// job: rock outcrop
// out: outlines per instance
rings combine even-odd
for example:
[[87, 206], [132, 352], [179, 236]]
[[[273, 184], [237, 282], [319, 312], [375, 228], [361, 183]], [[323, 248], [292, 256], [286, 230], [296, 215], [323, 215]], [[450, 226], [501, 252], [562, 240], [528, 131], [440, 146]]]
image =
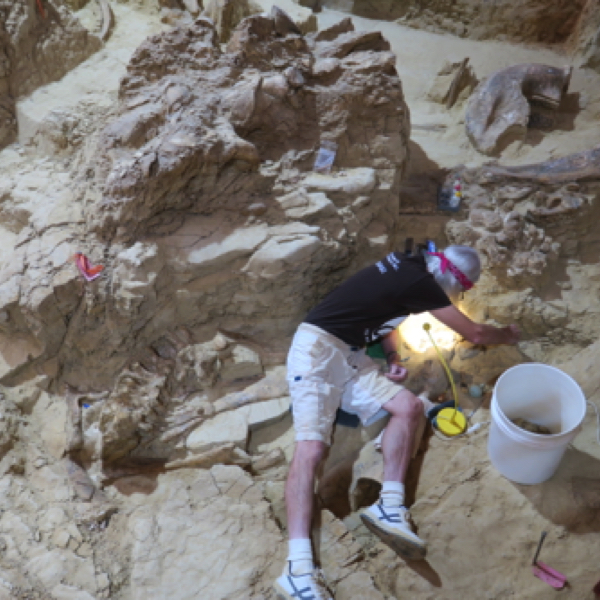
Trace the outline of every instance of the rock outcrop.
[[17, 122], [15, 104], [16, 99], [51, 81], [57, 80], [101, 47], [100, 40], [86, 30], [72, 14], [61, 0], [52, 0], [43, 3], [27, 2], [23, 0], [2, 0], [0, 4], [0, 149], [15, 140], [17, 133]]
[[[377, 259], [393, 241], [398, 218], [398, 186], [407, 161], [408, 114], [387, 42], [377, 33], [357, 33], [348, 25], [326, 37], [303, 36], [284, 12], [275, 8], [271, 16], [251, 16], [234, 33], [224, 53], [211, 23], [204, 18], [149, 39], [135, 52], [121, 87], [119, 116], [96, 136], [88, 136], [82, 156], [91, 156], [73, 187], [41, 168], [36, 177], [53, 200], [41, 208], [9, 181], [3, 189], [6, 224], [20, 243], [2, 272], [2, 335], [6, 343], [1, 377], [13, 382], [42, 372], [86, 391], [106, 389], [131, 357], [155, 345], [168, 330], [196, 344], [211, 340], [219, 328], [266, 345], [289, 334], [306, 310], [343, 276], [343, 269]], [[78, 251], [106, 267], [101, 278], [85, 286], [69, 257]], [[324, 175], [311, 170], [322, 140], [337, 142], [334, 171]]]
[[580, 18], [579, 25], [569, 44], [574, 48], [581, 57], [582, 66], [597, 70], [600, 70], [600, 15], [597, 4], [594, 0], [588, 0]]
[[203, 15], [209, 18], [214, 22], [217, 33], [221, 42], [224, 43], [228, 42], [233, 31], [242, 20], [254, 13], [262, 12], [258, 6], [247, 0], [206, 0], [203, 4]]
[[[150, 589], [181, 600], [199, 585], [209, 597], [226, 592], [214, 575], [225, 556], [231, 569], [227, 591], [231, 598], [265, 598], [278, 569], [283, 482], [292, 439], [259, 442], [266, 425], [289, 432], [289, 400], [283, 365], [289, 335], [306, 310], [348, 272], [378, 258], [394, 243], [398, 219], [398, 187], [408, 159], [409, 116], [388, 44], [378, 33], [356, 33], [349, 22], [306, 37], [283, 11], [274, 8], [271, 15], [250, 16], [233, 32], [225, 52], [211, 22], [203, 17], [146, 40], [133, 56], [121, 86], [119, 107], [88, 119], [83, 108], [67, 134], [49, 118], [36, 139], [37, 147], [50, 149], [57, 160], [37, 162], [34, 179], [3, 181], [0, 326], [1, 379], [15, 390], [28, 390], [15, 400], [15, 420], [5, 410], [7, 463], [4, 472], [24, 473], [31, 461], [18, 450], [18, 410], [34, 412], [29, 421], [45, 429], [35, 460], [35, 480], [52, 489], [51, 499], [39, 496], [39, 503], [71, 501], [75, 508], [40, 518], [44, 529], [42, 546], [20, 544], [19, 560], [32, 566], [23, 572], [4, 571], [8, 585], [27, 594], [49, 591], [56, 597], [113, 597], [120, 592], [146, 598]], [[379, 594], [368, 572], [360, 566], [361, 550], [341, 522], [324, 512], [321, 560], [329, 565], [333, 586]], [[249, 547], [224, 535], [211, 563], [204, 552], [219, 520], [229, 529], [239, 523], [244, 514]], [[99, 278], [85, 282], [70, 258], [79, 251], [104, 268]], [[318, 173], [312, 169], [322, 144], [334, 143], [337, 149], [331, 170]], [[179, 554], [193, 547], [204, 556], [197, 570], [179, 569]], [[151, 492], [164, 508], [123, 503], [120, 494], [140, 497]], [[146, 536], [166, 518], [178, 522], [169, 538]], [[230, 557], [233, 542], [241, 555], [257, 558], [246, 572]], [[254, 548], [258, 532], [273, 534], [264, 552]], [[18, 536], [8, 524], [3, 529], [11, 555]], [[37, 536], [38, 518], [26, 516], [26, 527]], [[188, 519], [202, 513], [199, 530], [189, 530]], [[178, 549], [166, 559], [162, 547], [174, 543]], [[204, 483], [222, 481], [210, 494]], [[45, 203], [36, 202], [38, 189], [45, 191]], [[99, 129], [103, 114], [113, 120]], [[24, 494], [42, 494], [27, 485]], [[271, 519], [271, 504], [280, 520]]]
[[258, 6], [261, 12], [269, 13], [275, 6], [284, 11], [294, 22], [303, 34], [307, 34], [312, 32], [316, 32], [318, 27], [316, 15], [314, 13], [320, 0], [302, 0], [298, 2], [295, 0], [251, 0], [254, 6]]
[[[557, 258], [562, 245], [567, 242], [567, 231], [571, 228], [571, 237], [576, 239], [575, 228], [584, 226], [590, 218], [589, 185], [582, 188], [577, 181], [577, 170], [564, 175], [568, 181], [552, 183], [544, 180], [544, 173], [549, 165], [541, 164], [532, 167], [500, 168], [491, 166], [469, 171], [463, 171], [461, 179], [465, 182], [468, 201], [468, 220], [456, 220], [449, 224], [449, 232], [454, 242], [474, 244], [489, 260], [489, 266], [498, 276], [518, 279], [538, 277], [548, 272], [550, 257]], [[570, 163], [575, 165], [581, 158], [596, 154], [598, 150], [571, 158]], [[561, 163], [567, 163], [567, 159], [561, 159]]]
[[[595, 149], [539, 164], [514, 167], [503, 167], [493, 164], [460, 172], [464, 187], [465, 205], [457, 217], [447, 225], [447, 233], [451, 241], [476, 246], [486, 258], [486, 277], [491, 277], [484, 286], [503, 290], [502, 294], [489, 302], [485, 310], [477, 309], [477, 315], [487, 314], [502, 322], [509, 318], [517, 319], [523, 328], [526, 340], [542, 337], [551, 341], [557, 353], [577, 352], [592, 342], [600, 332], [592, 315], [596, 314], [597, 306], [580, 301], [591, 290], [596, 290], [597, 252], [598, 237], [593, 226], [597, 218], [600, 194], [600, 150]], [[538, 339], [530, 350], [533, 357], [539, 355]]]
[[473, 92], [479, 82], [472, 68], [469, 64], [469, 58], [466, 58], [459, 62], [452, 62], [446, 61], [439, 71], [437, 76], [432, 83], [427, 93], [427, 98], [432, 101], [444, 104], [446, 108], [450, 109], [457, 103], [464, 102]]
[[[354, 0], [350, 4], [352, 13], [373, 19], [399, 19], [402, 24], [431, 31], [451, 33], [455, 35], [477, 39], [501, 39], [525, 42], [559, 43], [565, 41], [575, 30], [587, 0], [577, 0], [573, 2], [554, 2], [550, 4], [542, 0], [494, 0], [481, 2], [480, 0], [459, 0], [449, 3], [443, 0]], [[340, 0], [325, 0], [324, 5], [339, 6]]]

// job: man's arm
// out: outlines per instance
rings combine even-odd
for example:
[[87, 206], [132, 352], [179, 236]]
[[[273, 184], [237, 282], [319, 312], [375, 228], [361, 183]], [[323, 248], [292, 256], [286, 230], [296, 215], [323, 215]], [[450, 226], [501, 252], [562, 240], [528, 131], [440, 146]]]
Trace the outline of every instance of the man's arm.
[[400, 340], [399, 334], [397, 329], [394, 329], [393, 331], [382, 339], [381, 344], [385, 354], [387, 362], [389, 366], [389, 371], [386, 375], [390, 380], [398, 383], [404, 380], [408, 373], [406, 368], [401, 365], [400, 360], [400, 355], [398, 351]]
[[400, 342], [399, 334], [397, 329], [395, 329], [383, 338], [382, 337], [381, 344], [383, 349], [387, 360], [388, 364], [398, 362], [400, 357], [398, 350]]
[[506, 327], [500, 328], [489, 325], [475, 323], [454, 306], [451, 305], [444, 308], [428, 311], [438, 320], [472, 343], [478, 345], [503, 344], [516, 344], [520, 338], [520, 332], [516, 325], [510, 325]]

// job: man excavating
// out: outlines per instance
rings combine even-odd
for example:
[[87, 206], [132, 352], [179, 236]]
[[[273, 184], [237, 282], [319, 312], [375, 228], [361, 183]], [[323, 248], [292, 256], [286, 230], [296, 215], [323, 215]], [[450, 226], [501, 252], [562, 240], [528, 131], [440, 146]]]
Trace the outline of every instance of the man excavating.
[[[368, 424], [382, 408], [391, 415], [382, 439], [384, 474], [380, 500], [360, 513], [363, 522], [401, 556], [410, 560], [423, 559], [426, 553], [426, 544], [413, 531], [404, 502], [404, 483], [416, 429], [424, 409], [422, 400], [401, 385], [407, 374], [399, 359], [397, 325], [409, 315], [427, 312], [473, 344], [515, 344], [520, 339], [516, 325], [501, 328], [473, 322], [451, 303], [471, 288], [480, 277], [480, 260], [476, 250], [463, 246], [450, 246], [444, 250], [411, 257], [394, 251], [377, 263], [358, 272], [335, 289], [309, 313], [295, 334], [287, 361], [287, 374], [292, 400], [296, 445], [286, 485], [286, 497], [289, 540], [289, 553], [283, 573], [273, 585], [281, 600], [329, 600], [331, 596], [314, 564], [310, 538], [315, 474], [330, 442], [337, 408], [359, 416], [363, 424]], [[381, 340], [389, 367], [389, 373], [383, 375], [376, 364], [366, 355], [365, 345]]]

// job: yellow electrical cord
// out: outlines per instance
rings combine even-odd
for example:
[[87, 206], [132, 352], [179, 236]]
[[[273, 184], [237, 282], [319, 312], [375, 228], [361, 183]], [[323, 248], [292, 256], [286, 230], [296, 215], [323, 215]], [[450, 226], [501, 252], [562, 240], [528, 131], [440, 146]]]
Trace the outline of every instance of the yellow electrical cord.
[[[424, 323], [423, 327], [431, 341], [444, 368], [451, 385], [454, 401], [454, 408], [451, 417], [442, 416], [442, 413], [451, 409], [444, 409], [440, 411], [437, 416], [438, 421], [441, 419], [450, 422], [457, 430], [456, 434], [453, 432], [451, 427], [445, 431], [443, 427], [439, 427], [443, 432], [450, 436], [457, 435], [463, 433], [466, 428], [466, 419], [462, 413], [458, 413], [458, 397], [453, 377], [449, 368], [443, 356], [437, 346], [430, 332], [431, 326], [429, 323]], [[455, 419], [457, 414], [460, 414], [462, 423], [458, 423]]]

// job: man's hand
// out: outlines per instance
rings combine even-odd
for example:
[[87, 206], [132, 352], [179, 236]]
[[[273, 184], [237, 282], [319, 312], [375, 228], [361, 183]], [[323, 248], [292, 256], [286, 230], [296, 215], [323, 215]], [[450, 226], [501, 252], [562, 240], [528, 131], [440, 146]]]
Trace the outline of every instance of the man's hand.
[[395, 329], [382, 339], [382, 346], [385, 352], [387, 362], [389, 366], [389, 370], [386, 374], [387, 378], [395, 383], [399, 383], [405, 380], [408, 374], [407, 369], [400, 365], [400, 356], [397, 349], [400, 345], [398, 330]]
[[504, 328], [507, 336], [507, 344], [515, 344], [519, 341], [520, 337], [520, 331], [514, 323]]
[[405, 380], [408, 374], [408, 370], [404, 367], [397, 363], [393, 363], [389, 365], [389, 372], [385, 374], [388, 379], [396, 383], [399, 383]]

